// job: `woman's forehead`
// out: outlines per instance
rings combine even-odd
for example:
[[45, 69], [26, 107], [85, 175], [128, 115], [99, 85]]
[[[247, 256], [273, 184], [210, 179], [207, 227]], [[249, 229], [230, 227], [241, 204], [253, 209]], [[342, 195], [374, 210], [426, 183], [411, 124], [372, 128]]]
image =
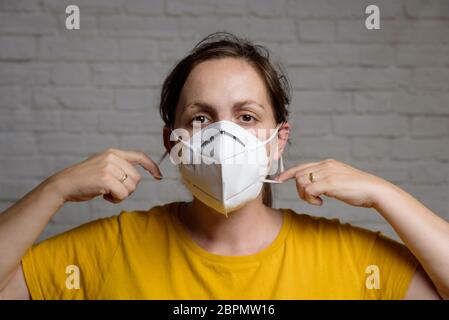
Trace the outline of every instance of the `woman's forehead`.
[[262, 100], [267, 98], [267, 91], [265, 83], [263, 79], [255, 68], [249, 63], [243, 59], [231, 58], [223, 58], [221, 59], [215, 59], [206, 61], [199, 64], [192, 70], [187, 79], [182, 91], [181, 96], [187, 99], [191, 98], [205, 100], [209, 98], [212, 100], [219, 98], [223, 99], [228, 98], [233, 98], [239, 100]]

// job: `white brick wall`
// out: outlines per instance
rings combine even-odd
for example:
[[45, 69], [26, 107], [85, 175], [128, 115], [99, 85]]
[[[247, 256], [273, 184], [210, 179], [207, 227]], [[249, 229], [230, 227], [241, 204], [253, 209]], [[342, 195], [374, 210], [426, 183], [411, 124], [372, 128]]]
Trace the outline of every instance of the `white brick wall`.
[[[173, 63], [187, 52], [200, 39], [212, 31], [227, 30], [251, 38], [267, 46], [275, 57], [285, 64], [294, 89], [291, 122], [293, 126], [292, 142], [286, 155], [286, 165], [332, 157], [383, 177], [403, 187], [440, 215], [449, 219], [449, 0], [399, 0], [158, 0], [0, 0], [0, 210], [7, 207], [52, 173], [107, 147], [140, 148], [157, 160], [163, 152], [161, 133], [162, 124], [157, 111], [160, 84]], [[89, 220], [118, 213], [123, 209], [145, 209], [160, 203], [189, 198], [188, 192], [174, 181], [156, 182], [147, 176], [136, 192], [121, 205], [113, 205], [99, 199], [86, 203], [68, 203], [54, 218], [41, 238], [47, 237]], [[293, 183], [274, 187], [277, 205], [312, 214], [335, 217], [396, 236], [383, 219], [372, 210], [352, 207], [329, 198], [323, 207], [315, 207], [298, 200]], [[367, 4], [378, 4], [381, 11], [381, 30], [369, 31], [364, 28], [364, 10]], [[65, 7], [71, 3], [79, 5], [81, 12], [81, 31], [64, 30]]]

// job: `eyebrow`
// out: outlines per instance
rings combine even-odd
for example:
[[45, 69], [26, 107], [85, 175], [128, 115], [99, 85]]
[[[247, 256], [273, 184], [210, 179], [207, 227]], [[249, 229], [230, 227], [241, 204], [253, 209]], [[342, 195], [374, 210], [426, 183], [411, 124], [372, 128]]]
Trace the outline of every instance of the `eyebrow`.
[[[185, 110], [190, 109], [188, 108], [198, 107], [205, 108], [203, 109], [214, 111], [214, 110], [213, 106], [208, 103], [201, 101], [195, 101], [186, 105]], [[245, 100], [237, 102], [233, 105], [233, 108], [237, 108], [250, 104], [257, 106], [265, 111], [265, 106], [253, 100]]]

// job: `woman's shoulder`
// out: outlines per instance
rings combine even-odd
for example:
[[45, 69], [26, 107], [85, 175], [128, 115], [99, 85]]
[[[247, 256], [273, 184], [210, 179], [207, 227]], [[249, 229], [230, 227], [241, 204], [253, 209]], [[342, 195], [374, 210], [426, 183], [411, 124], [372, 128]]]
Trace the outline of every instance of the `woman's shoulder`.
[[363, 227], [357, 226], [350, 223], [341, 221], [340, 218], [332, 217], [315, 216], [304, 212], [300, 212], [287, 208], [282, 208], [281, 210], [288, 215], [291, 221], [292, 228], [292, 232], [300, 236], [303, 240], [307, 237], [311, 238], [315, 241], [320, 240], [338, 242], [348, 242], [369, 245], [373, 243], [377, 237], [386, 237], [380, 231], [370, 230]]
[[172, 202], [168, 203], [154, 205], [147, 209], [121, 210], [118, 217], [120, 223], [127, 223], [140, 224], [143, 222], [165, 222], [168, 216], [172, 213], [176, 206], [180, 202]]
[[99, 218], [85, 223], [52, 237], [46, 240], [61, 240], [64, 238], [71, 238], [82, 239], [97, 238], [102, 235], [107, 238], [113, 239], [120, 235], [127, 232], [140, 232], [143, 228], [147, 228], [150, 226], [159, 226], [167, 223], [167, 217], [176, 203], [172, 202], [153, 206], [148, 209], [138, 209], [122, 210], [115, 214]]

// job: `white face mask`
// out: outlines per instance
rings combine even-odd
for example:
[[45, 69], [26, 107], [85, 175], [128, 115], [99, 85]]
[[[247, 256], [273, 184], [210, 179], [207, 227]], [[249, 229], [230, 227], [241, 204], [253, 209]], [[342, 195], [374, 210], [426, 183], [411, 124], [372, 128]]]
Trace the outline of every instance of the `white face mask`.
[[[186, 141], [178, 140], [184, 145], [182, 151], [182, 161], [179, 166], [184, 184], [196, 198], [215, 210], [227, 216], [229, 212], [236, 210], [257, 197], [261, 191], [264, 182], [273, 183], [279, 183], [278, 181], [266, 179], [271, 162], [267, 154], [265, 145], [278, 135], [279, 125], [266, 141], [259, 140], [255, 135], [231, 121], [224, 120], [214, 123], [195, 133]], [[281, 171], [283, 171], [282, 157], [281, 159]]]

